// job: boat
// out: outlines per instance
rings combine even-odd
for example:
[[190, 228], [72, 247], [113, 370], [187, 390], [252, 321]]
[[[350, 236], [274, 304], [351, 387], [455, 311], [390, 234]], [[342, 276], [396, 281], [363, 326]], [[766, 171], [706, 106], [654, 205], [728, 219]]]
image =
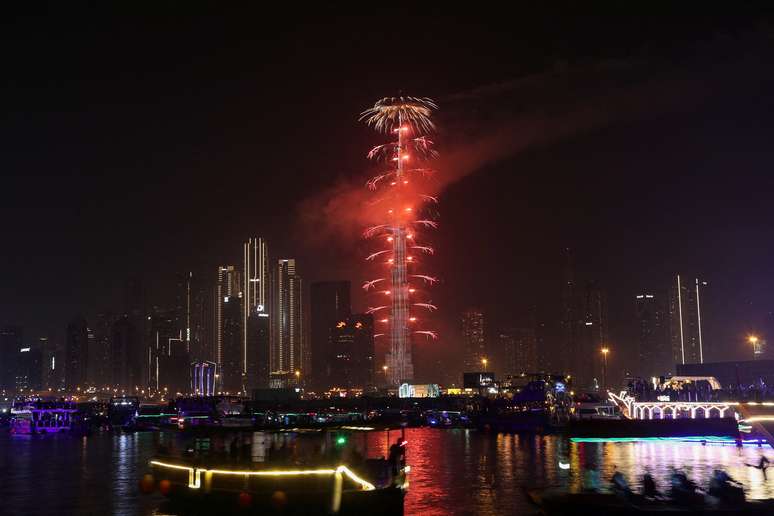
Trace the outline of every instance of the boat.
[[78, 409], [75, 402], [65, 401], [24, 400], [16, 402], [11, 410], [10, 432], [14, 434], [47, 434], [65, 432], [80, 428], [79, 424]]
[[[338, 431], [333, 432], [317, 429], [313, 432], [247, 432], [225, 437], [216, 432], [211, 439], [199, 437], [180, 454], [164, 448], [149, 463], [150, 473], [144, 477], [141, 487], [145, 493], [157, 491], [166, 496], [169, 512], [191, 514], [206, 513], [315, 514], [320, 513], [343, 514], [403, 514], [403, 502], [408, 485], [409, 466], [405, 464], [406, 441], [401, 437], [390, 449], [389, 457], [365, 458], [364, 452], [355, 450], [357, 443], [363, 444], [367, 439], [350, 439], [353, 432]], [[228, 444], [228, 450], [223, 449], [223, 443]]]

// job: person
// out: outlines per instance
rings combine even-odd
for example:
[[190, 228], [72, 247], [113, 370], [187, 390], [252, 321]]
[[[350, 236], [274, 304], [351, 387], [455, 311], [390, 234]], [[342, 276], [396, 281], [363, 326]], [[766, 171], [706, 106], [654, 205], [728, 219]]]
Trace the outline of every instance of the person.
[[400, 436], [396, 441], [397, 442], [390, 447], [388, 462], [390, 464], [393, 476], [398, 474], [399, 467], [403, 467], [405, 459], [405, 443]]
[[596, 467], [593, 463], [588, 463], [584, 471], [584, 490], [589, 491], [597, 491], [599, 484], [599, 473]]
[[764, 480], [767, 480], [767, 473], [766, 471], [769, 466], [770, 462], [766, 457], [762, 455], [757, 465], [751, 464], [746, 464], [747, 466], [755, 468], [761, 470]]
[[613, 490], [618, 494], [622, 494], [627, 495], [631, 493], [631, 490], [625, 478], [620, 472], [616, 470], [611, 479], [613, 486]]
[[658, 491], [654, 480], [652, 476], [648, 471], [643, 476], [643, 494], [645, 497], [654, 498], [658, 497]]
[[744, 489], [724, 471], [715, 469], [709, 483], [708, 493], [712, 496], [718, 499], [721, 503], [728, 504], [735, 504], [744, 502]]

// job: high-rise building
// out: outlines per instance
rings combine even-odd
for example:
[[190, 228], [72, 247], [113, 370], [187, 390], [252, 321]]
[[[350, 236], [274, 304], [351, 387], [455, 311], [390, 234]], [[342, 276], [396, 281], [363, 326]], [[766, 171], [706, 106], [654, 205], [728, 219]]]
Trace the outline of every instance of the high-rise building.
[[42, 388], [54, 390], [60, 388], [61, 384], [59, 372], [61, 369], [61, 355], [60, 351], [54, 342], [47, 337], [40, 337], [38, 341], [42, 356]]
[[271, 364], [272, 374], [278, 377], [290, 375], [301, 369], [303, 362], [303, 337], [303, 321], [302, 280], [296, 271], [296, 264], [294, 259], [280, 259], [278, 262], [276, 278], [277, 291], [276, 326], [276, 338], [272, 341]]
[[148, 351], [142, 344], [142, 338], [131, 316], [125, 314], [117, 319], [113, 324], [111, 334], [111, 383], [114, 388], [133, 393], [135, 389], [143, 384], [144, 377], [143, 372], [147, 363], [147, 355]]
[[[249, 318], [256, 313], [262, 313], [269, 314], [268, 306], [271, 289], [269, 278], [270, 270], [267, 243], [265, 239], [253, 237], [243, 244], [242, 293], [242, 309], [243, 313], [242, 324], [242, 336], [243, 340], [242, 349], [242, 363], [244, 382], [246, 387], [248, 382], [248, 364], [255, 364], [257, 357], [249, 355], [248, 334]], [[254, 352], [258, 353], [261, 351], [255, 348]]]
[[636, 296], [636, 315], [638, 326], [638, 363], [634, 373], [645, 378], [663, 376], [673, 371], [672, 352], [669, 345], [667, 321], [665, 319], [665, 306], [663, 296], [646, 292]]
[[210, 288], [203, 284], [200, 278], [192, 277], [190, 280], [191, 300], [190, 323], [190, 335], [188, 343], [188, 348], [193, 359], [200, 362], [205, 361], [214, 361], [215, 355], [213, 344], [213, 298]]
[[609, 345], [608, 336], [607, 296], [595, 281], [589, 281], [585, 287], [583, 299], [583, 321], [580, 333], [579, 352], [575, 355], [573, 372], [578, 386], [582, 388], [589, 388], [598, 387], [602, 381], [602, 360], [601, 349]]
[[571, 249], [565, 247], [563, 254], [562, 280], [560, 297], [561, 311], [559, 320], [560, 326], [560, 349], [555, 351], [554, 368], [558, 371], [570, 371], [576, 367], [575, 359], [581, 352], [579, 333], [581, 319], [576, 285], [573, 255]]
[[213, 396], [215, 392], [216, 363], [209, 361], [196, 361], [191, 364], [190, 368], [191, 386], [190, 390], [192, 394], [199, 396]]
[[[226, 299], [232, 297], [237, 297], [241, 291], [241, 280], [239, 271], [234, 265], [219, 266], [214, 292], [214, 308], [213, 312], [214, 318], [213, 331], [214, 357], [219, 370], [222, 372], [223, 363], [225, 358], [223, 347], [224, 315]], [[237, 358], [241, 359], [242, 355], [241, 344]]]
[[365, 389], [374, 385], [374, 339], [373, 316], [369, 314], [354, 314], [333, 324], [329, 329], [330, 339], [329, 346], [325, 349], [324, 366], [321, 376], [321, 388], [326, 390], [335, 387], [347, 389], [358, 388]]
[[267, 312], [268, 306], [258, 305], [247, 321], [247, 358], [246, 385], [247, 393], [251, 393], [256, 389], [269, 387], [269, 366], [271, 322], [270, 314]]
[[24, 345], [17, 350], [17, 357], [14, 361], [16, 367], [15, 374], [15, 388], [16, 392], [21, 392], [30, 390], [35, 391], [42, 389], [42, 350], [37, 344], [33, 346]]
[[0, 329], [0, 390], [13, 391], [16, 385], [15, 373], [17, 365], [18, 353], [23, 346], [22, 327], [9, 325]]
[[499, 336], [500, 346], [504, 352], [505, 362], [504, 372], [507, 374], [534, 373], [538, 371], [538, 360], [537, 339], [535, 329], [531, 327], [524, 327], [522, 328], [514, 328], [501, 332]]
[[462, 316], [461, 323], [461, 332], [463, 343], [464, 357], [464, 372], [470, 372], [481, 371], [483, 366], [483, 360], [488, 357], [485, 343], [484, 324], [484, 315], [482, 311], [472, 308], [465, 311]]
[[243, 368], [242, 364], [243, 356], [242, 319], [243, 315], [242, 308], [243, 298], [239, 295], [225, 296], [222, 311], [222, 361], [219, 369], [221, 390], [233, 394], [241, 393], [243, 389]]
[[707, 284], [699, 279], [687, 280], [678, 274], [670, 289], [669, 308], [669, 329], [673, 360], [675, 364], [704, 363], [704, 346], [702, 332], [702, 323], [700, 291]]
[[77, 316], [67, 325], [65, 344], [65, 365], [64, 369], [65, 387], [68, 391], [75, 391], [78, 387], [86, 389], [87, 385], [88, 357], [89, 332], [87, 324], [83, 317]]
[[329, 377], [327, 360], [330, 359], [331, 328], [339, 321], [345, 321], [351, 315], [351, 306], [350, 297], [351, 285], [349, 281], [328, 281], [311, 283], [310, 292], [311, 344], [311, 372], [307, 373], [307, 377], [311, 376], [311, 384], [316, 388], [321, 388], [325, 386]]
[[102, 388], [107, 387], [111, 382], [111, 343], [112, 327], [116, 319], [114, 315], [108, 312], [97, 313], [94, 325], [90, 330], [90, 334], [93, 338], [90, 340], [87, 378], [90, 384]]
[[160, 357], [166, 354], [166, 350], [170, 338], [179, 338], [176, 321], [176, 311], [164, 311], [154, 307], [152, 314], [148, 316], [148, 333], [145, 346], [144, 359], [145, 376], [148, 380], [147, 388], [153, 391], [158, 391], [162, 386], [160, 366]]

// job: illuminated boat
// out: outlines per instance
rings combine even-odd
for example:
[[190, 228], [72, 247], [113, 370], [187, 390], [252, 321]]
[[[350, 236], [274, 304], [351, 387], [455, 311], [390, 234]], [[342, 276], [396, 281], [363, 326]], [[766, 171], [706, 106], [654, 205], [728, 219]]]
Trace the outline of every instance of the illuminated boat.
[[[407, 475], [410, 469], [405, 463], [405, 439], [400, 442], [401, 454], [395, 455], [391, 446], [389, 459], [364, 459], [360, 453], [343, 452], [348, 438], [345, 433], [306, 434], [299, 431], [294, 437], [307, 443], [303, 446], [285, 447], [286, 441], [279, 448], [270, 444], [289, 438], [288, 433], [254, 432], [240, 435], [249, 436], [253, 441], [248, 455], [228, 454], [230, 458], [216, 453], [218, 435], [203, 446], [199, 437], [194, 447], [189, 446], [184, 456], [159, 455], [149, 462], [151, 473], [144, 478], [141, 486], [145, 493], [157, 489], [168, 498], [170, 512], [190, 514], [199, 511], [222, 513], [301, 514], [333, 513], [341, 514], [403, 514], [403, 501], [408, 485]], [[321, 436], [326, 444], [321, 449], [318, 443]], [[265, 453], [257, 462], [255, 452]]]
[[63, 401], [24, 401], [15, 403], [11, 411], [11, 421], [10, 432], [16, 434], [45, 434], [71, 431], [78, 422], [77, 409], [75, 402]]

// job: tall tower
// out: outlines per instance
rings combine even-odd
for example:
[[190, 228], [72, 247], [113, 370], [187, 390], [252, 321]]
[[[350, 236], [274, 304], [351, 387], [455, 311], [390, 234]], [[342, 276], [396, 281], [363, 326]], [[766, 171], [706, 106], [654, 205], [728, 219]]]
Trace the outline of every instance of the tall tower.
[[71, 321], [67, 326], [65, 346], [65, 365], [64, 369], [65, 377], [65, 386], [68, 391], [74, 391], [79, 387], [85, 389], [87, 385], [88, 353], [89, 333], [86, 321], [82, 317], [78, 316]]
[[261, 238], [253, 237], [243, 244], [242, 293], [243, 291], [242, 308], [242, 371], [245, 385], [252, 382], [247, 382], [247, 377], [250, 372], [248, 365], [255, 362], [255, 357], [248, 357], [248, 352], [253, 346], [248, 346], [248, 321], [251, 315], [259, 313], [268, 314], [269, 294], [270, 290], [269, 279], [269, 260], [266, 240]]
[[701, 288], [706, 286], [706, 282], [697, 279], [690, 281], [678, 274], [670, 290], [669, 312], [670, 318], [670, 338], [674, 363], [678, 364], [695, 363], [704, 363], [704, 349], [702, 331], [702, 322], [700, 292]]
[[224, 361], [224, 342], [223, 338], [224, 326], [225, 305], [227, 298], [239, 296], [240, 292], [241, 284], [239, 271], [232, 265], [220, 266], [218, 270], [217, 280], [214, 291], [214, 307], [213, 340], [215, 355], [215, 361], [219, 370], [222, 368]]
[[671, 360], [671, 351], [669, 347], [663, 300], [658, 294], [644, 293], [636, 296], [636, 315], [638, 326], [638, 368], [636, 372], [645, 378], [663, 376], [674, 370], [674, 365]]
[[561, 289], [561, 307], [560, 322], [562, 347], [557, 354], [557, 360], [560, 370], [570, 371], [577, 375], [576, 363], [581, 352], [579, 334], [579, 327], [580, 321], [578, 296], [576, 284], [573, 255], [571, 249], [565, 248], [563, 252], [562, 280]]
[[464, 347], [464, 372], [471, 372], [480, 371], [483, 366], [483, 359], [486, 358], [486, 351], [484, 331], [484, 313], [477, 309], [469, 309], [463, 313], [461, 321], [461, 331]]
[[351, 315], [351, 304], [350, 299], [351, 285], [349, 281], [328, 281], [312, 283], [310, 288], [311, 348], [311, 366], [312, 383], [315, 388], [322, 387], [330, 387], [327, 382], [331, 365], [329, 361], [332, 339], [331, 329], [337, 322], [344, 321]]
[[437, 281], [434, 277], [417, 273], [420, 257], [434, 254], [433, 248], [420, 241], [419, 230], [437, 227], [433, 206], [438, 200], [422, 190], [422, 180], [433, 172], [423, 162], [438, 155], [427, 135], [436, 129], [430, 116], [437, 107], [431, 99], [411, 97], [388, 97], [379, 101], [371, 108], [362, 113], [361, 119], [376, 130], [394, 136], [392, 141], [372, 148], [367, 157], [373, 161], [383, 163], [389, 167], [368, 181], [368, 187], [379, 195], [372, 205], [376, 224], [366, 229], [364, 236], [383, 243], [379, 250], [368, 256], [367, 261], [382, 262], [387, 271], [386, 276], [365, 282], [364, 288], [384, 297], [368, 311], [375, 314], [383, 310], [387, 312], [387, 317], [376, 318], [379, 323], [386, 324], [389, 341], [389, 350], [386, 360], [392, 385], [413, 380], [412, 335], [420, 334], [428, 338], [438, 338], [434, 331], [415, 329], [422, 322], [414, 311], [418, 307], [432, 312], [436, 307], [429, 301], [421, 297], [426, 287]]
[[296, 264], [294, 259], [279, 259], [277, 273], [277, 297], [276, 338], [272, 345], [271, 361], [272, 365], [272, 373], [292, 376], [296, 371], [300, 371], [303, 361], [303, 324], [302, 279], [296, 272]]

